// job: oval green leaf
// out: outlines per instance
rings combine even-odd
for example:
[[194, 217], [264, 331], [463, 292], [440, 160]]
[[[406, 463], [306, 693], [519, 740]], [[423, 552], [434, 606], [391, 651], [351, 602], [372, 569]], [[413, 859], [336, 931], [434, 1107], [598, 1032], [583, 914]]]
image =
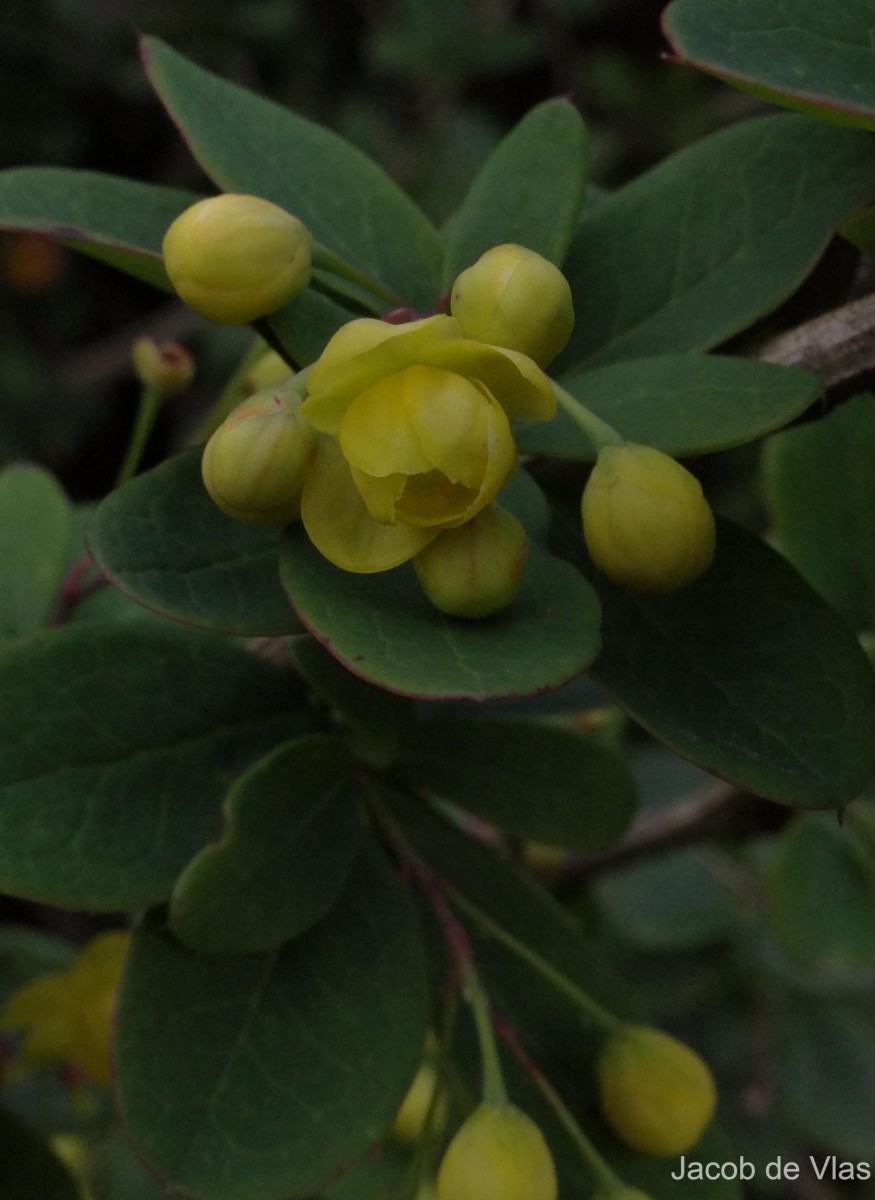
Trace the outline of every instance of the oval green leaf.
[[816, 263], [834, 230], [875, 192], [875, 161], [869, 136], [860, 131], [834, 129], [792, 114], [748, 121], [712, 135], [673, 156], [598, 203], [585, 214], [564, 267], [574, 295], [576, 323], [572, 339], [556, 364], [560, 373], [584, 361], [593, 366], [634, 358], [707, 349], [749, 325], [789, 296]]
[[376, 847], [371, 847], [358, 861], [337, 904], [323, 921], [302, 937], [270, 953], [210, 959], [196, 956], [173, 938], [155, 914], [136, 933], [121, 990], [115, 1052], [121, 1113], [139, 1153], [172, 1190], [205, 1200], [285, 1200], [312, 1195], [328, 1179], [385, 1136], [420, 1061], [428, 1018], [423, 954], [411, 901]]
[[396, 764], [397, 772], [411, 783], [471, 811], [510, 834], [556, 846], [595, 851], [605, 850], [623, 836], [635, 809], [637, 794], [634, 781], [622, 758], [599, 742], [561, 726], [516, 720], [455, 720], [437, 719], [416, 725], [402, 740]]
[[599, 647], [599, 612], [594, 592], [576, 569], [534, 547], [520, 593], [510, 607], [493, 617], [475, 622], [452, 618], [437, 611], [425, 597], [410, 565], [374, 575], [353, 575], [332, 565], [314, 549], [302, 528], [290, 528], [281, 553], [280, 578], [302, 622], [327, 649], [355, 674], [393, 692], [429, 699], [475, 698], [530, 694], [555, 688], [586, 669]]
[[875, 396], [865, 393], [839, 406], [824, 419], [785, 432], [770, 442], [765, 459], [766, 496], [773, 516], [778, 544], [816, 590], [859, 631], [875, 629]]
[[283, 744], [240, 776], [231, 788], [224, 804], [225, 828], [220, 840], [202, 849], [178, 879], [170, 901], [170, 927], [179, 939], [197, 952], [207, 954], [244, 953], [271, 950], [285, 940], [300, 936], [328, 911], [341, 890], [360, 846], [362, 827], [356, 797], [349, 787], [348, 762], [338, 741], [326, 735], [312, 735]]
[[813, 808], [843, 805], [859, 793], [875, 769], [875, 676], [854, 635], [787, 562], [756, 537], [726, 521], [718, 521], [717, 552], [713, 566], [695, 582], [668, 596], [645, 596], [613, 585], [593, 571], [592, 576], [603, 606], [603, 649], [592, 675], [654, 736], [698, 765], [754, 793], [794, 806]]
[[663, 13], [663, 29], [678, 59], [773, 102], [831, 121], [875, 129], [875, 46], [871, 0], [843, 0], [838, 9], [820, 0], [674, 0]]
[[297, 698], [288, 679], [262, 659], [228, 642], [171, 626], [161, 627], [123, 620], [116, 623], [82, 623], [11, 644], [0, 652], [0, 710], [4, 715], [4, 737], [0, 745], [0, 886], [5, 892], [71, 908], [115, 911], [165, 899], [178, 872], [217, 831], [224, 792], [235, 776], [259, 756], [306, 725], [293, 709]]
[[473, 264], [483, 252], [502, 243], [518, 243], [560, 265], [565, 256], [581, 212], [586, 186], [587, 148], [586, 131], [578, 111], [566, 100], [552, 99], [533, 108], [502, 141], [480, 169], [459, 209], [452, 215], [444, 231], [446, 254], [444, 281], [448, 289], [460, 271]]
[[87, 533], [88, 545], [102, 570], [116, 587], [139, 603], [171, 619], [215, 631], [249, 636], [274, 635], [300, 632], [300, 627], [278, 581], [278, 556], [282, 535], [281, 529], [242, 524], [223, 514], [210, 498], [201, 480], [199, 451], [189, 451], [168, 460], [111, 493], [100, 505]]
[[798, 816], [779, 838], [769, 872], [768, 889], [773, 926], [787, 954], [806, 968], [817, 970], [872, 970], [875, 966], [875, 866], [862, 847], [853, 828], [842, 828], [835, 814], [812, 813]]
[[439, 299], [442, 249], [437, 233], [414, 203], [370, 160], [339, 136], [294, 114], [275, 103], [228, 82], [194, 64], [154, 37], [142, 38], [142, 55], [151, 83], [207, 175], [223, 190], [257, 194], [287, 209], [306, 224], [317, 241], [398, 293], [400, 302], [429, 309]]
[[[688, 354], [634, 359], [562, 377], [562, 386], [630, 441], [653, 446], [677, 457], [707, 453], [750, 442], [786, 424], [808, 408], [823, 390], [820, 380], [809, 372], [749, 359]], [[519, 428], [518, 442], [521, 452], [591, 462], [598, 452], [591, 441], [562, 408], [552, 421], [526, 424]]]
[[88, 171], [47, 167], [22, 167], [0, 172], [0, 228], [38, 230], [161, 289], [173, 291], [163, 265], [161, 246], [165, 231], [177, 216], [201, 197], [192, 193]]
[[58, 602], [60, 586], [67, 566], [70, 544], [73, 536], [71, 511], [63, 490], [51, 474], [37, 467], [9, 466], [0, 475], [0, 642], [27, 636], [47, 625]]

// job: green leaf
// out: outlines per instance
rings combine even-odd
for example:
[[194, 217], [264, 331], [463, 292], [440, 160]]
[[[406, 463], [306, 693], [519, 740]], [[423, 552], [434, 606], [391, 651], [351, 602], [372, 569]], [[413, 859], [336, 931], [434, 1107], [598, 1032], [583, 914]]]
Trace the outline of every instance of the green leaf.
[[818, 0], [673, 0], [663, 15], [663, 29], [678, 59], [769, 100], [834, 123], [852, 124], [875, 130], [875, 48], [871, 0], [843, 0], [838, 10]]
[[170, 902], [170, 927], [181, 941], [198, 952], [208, 954], [243, 953], [271, 950], [284, 941], [299, 936], [324, 916], [339, 895], [360, 846], [362, 827], [355, 795], [349, 787], [349, 765], [340, 745], [333, 737], [318, 734], [296, 739], [279, 747], [237, 779], [224, 802], [225, 829], [220, 840], [205, 847], [179, 877]]
[[875, 628], [875, 474], [871, 468], [875, 455], [875, 395], [864, 394], [844, 403], [822, 420], [785, 432], [770, 442], [765, 459], [766, 492], [779, 545], [815, 589], [841, 613], [853, 627], [863, 631]]
[[403, 739], [396, 765], [397, 772], [414, 785], [456, 803], [511, 834], [557, 846], [597, 851], [613, 846], [627, 828], [636, 804], [636, 786], [623, 760], [609, 748], [574, 731], [557, 726], [517, 720], [436, 720], [419, 723]]
[[401, 694], [434, 699], [466, 697], [478, 699], [535, 692], [557, 687], [585, 669], [598, 650], [598, 607], [591, 589], [576, 569], [534, 547], [520, 593], [509, 607], [492, 618], [474, 622], [448, 617], [434, 609], [423, 593], [410, 564], [375, 575], [350, 574], [332, 565], [315, 550], [301, 527], [290, 528], [281, 552], [280, 577], [302, 622], [333, 655], [362, 678]]
[[[689, 354], [635, 359], [562, 377], [562, 386], [629, 440], [653, 446], [677, 457], [711, 452], [752, 441], [784, 425], [809, 407], [823, 390], [819, 379], [808, 372], [749, 359]], [[597, 453], [590, 440], [562, 408], [553, 421], [521, 425], [517, 440], [521, 452], [593, 462]]]
[[779, 1079], [778, 1099], [780, 1116], [803, 1141], [816, 1148], [815, 1163], [827, 1169], [823, 1179], [832, 1183], [831, 1163], [823, 1164], [829, 1152], [855, 1160], [875, 1160], [875, 1129], [871, 1117], [871, 1098], [875, 1091], [875, 1036], [868, 1002], [862, 1011], [834, 999], [830, 1004], [800, 996], [792, 999], [776, 1017], [775, 1026], [778, 1033]]
[[121, 1109], [131, 1137], [148, 1164], [174, 1189], [205, 1200], [284, 1200], [311, 1195], [326, 1179], [358, 1157], [387, 1132], [420, 1060], [428, 1020], [423, 956], [412, 908], [400, 883], [375, 846], [359, 859], [339, 900], [329, 915], [309, 933], [269, 954], [202, 959], [175, 941], [155, 914], [136, 933], [121, 991], [115, 1053]]
[[648, 951], [663, 953], [695, 950], [729, 938], [738, 926], [737, 900], [720, 878], [719, 861], [714, 854], [695, 849], [683, 849], [658, 855], [652, 861], [612, 870], [596, 881], [595, 893], [601, 912], [623, 938]]
[[264, 98], [225, 81], [187, 60], [154, 37], [142, 39], [143, 58], [151, 83], [207, 175], [223, 190], [257, 194], [290, 211], [306, 224], [317, 241], [397, 292], [404, 303], [429, 309], [440, 297], [441, 244], [436, 232], [415, 204], [371, 161], [343, 139]]
[[745, 122], [715, 134], [669, 158], [586, 212], [564, 268], [574, 295], [576, 326], [570, 343], [556, 364], [564, 372], [584, 360], [591, 365], [655, 355], [709, 349], [771, 310], [791, 294], [816, 263], [836, 227], [875, 191], [875, 161], [869, 137], [860, 131], [833, 129], [798, 116], [782, 115]]
[[[422, 799], [395, 794], [386, 798], [409, 840], [428, 865], [507, 933], [532, 950], [605, 1007], [619, 1015], [634, 1015], [627, 989], [610, 968], [576, 916], [487, 845], [466, 834]], [[525, 963], [520, 968], [526, 999], [545, 993], [580, 1026], [579, 1011]], [[488, 944], [496, 949], [498, 956], [516, 964], [519, 960], [496, 940], [487, 936]], [[457, 913], [470, 934], [480, 931], [475, 918], [460, 908]], [[550, 1029], [541, 1029], [540, 1035], [549, 1038]]]
[[311, 288], [307, 288], [277, 312], [267, 317], [267, 323], [293, 362], [300, 366], [311, 363], [318, 358], [331, 336], [355, 315], [347, 309]]
[[168, 460], [109, 494], [99, 507], [88, 532], [88, 545], [99, 565], [115, 586], [139, 603], [177, 621], [225, 633], [267, 636], [301, 631], [278, 580], [278, 554], [283, 532], [277, 528], [246, 525], [223, 514], [209, 497], [200, 477], [200, 451], [189, 451]]
[[560, 265], [568, 249], [582, 208], [586, 184], [587, 148], [586, 131], [578, 111], [566, 100], [552, 99], [533, 108], [502, 141], [480, 170], [463, 202], [448, 223], [443, 235], [446, 245], [445, 284], [448, 289], [460, 271], [473, 264], [486, 250], [503, 243], [519, 243]]
[[757, 538], [726, 521], [718, 521], [717, 555], [711, 568], [697, 580], [669, 596], [650, 596], [623, 589], [592, 573], [602, 603], [604, 649], [593, 670], [594, 677], [641, 724], [663, 742], [698, 765], [757, 794], [795, 806], [816, 808], [842, 805], [858, 794], [875, 768], [875, 675], [852, 633], [785, 560]]
[[223, 795], [232, 779], [258, 756], [305, 726], [294, 712], [295, 694], [288, 679], [255, 655], [227, 642], [180, 629], [122, 622], [68, 626], [4, 648], [0, 654], [0, 709], [4, 714], [4, 738], [0, 746], [0, 889], [17, 895], [74, 908], [115, 910], [161, 900], [169, 894], [175, 876], [218, 828]]
[[333, 721], [340, 719], [350, 726], [351, 744], [355, 753], [369, 762], [384, 766], [394, 762], [397, 744], [402, 734], [410, 725], [414, 716], [414, 705], [411, 700], [370, 684], [346, 668], [312, 637], [296, 638], [291, 648], [291, 657], [295, 667], [320, 699], [328, 706]]
[[870, 970], [875, 968], [875, 870], [863, 847], [858, 844], [853, 829], [842, 828], [834, 814], [809, 814], [799, 816], [780, 836], [768, 876], [770, 906], [774, 928], [787, 954], [807, 968], [819, 970]]
[[41, 231], [156, 287], [173, 291], [163, 265], [161, 246], [167, 227], [185, 209], [200, 198], [196, 194], [88, 171], [45, 167], [23, 167], [0, 172], [0, 228]]
[[34, 634], [48, 623], [57, 604], [59, 590], [66, 568], [71, 535], [71, 514], [64, 492], [51, 474], [37, 467], [11, 466], [0, 473], [0, 642]]
[[81, 1194], [79, 1186], [67, 1169], [51, 1150], [46, 1140], [5, 1109], [0, 1109], [0, 1159], [3, 1169], [3, 1200], [79, 1200]]

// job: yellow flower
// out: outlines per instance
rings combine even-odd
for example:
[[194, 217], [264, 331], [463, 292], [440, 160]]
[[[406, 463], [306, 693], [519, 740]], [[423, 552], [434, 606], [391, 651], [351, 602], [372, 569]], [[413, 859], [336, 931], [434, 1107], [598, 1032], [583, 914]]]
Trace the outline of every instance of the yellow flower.
[[634, 1149], [652, 1155], [669, 1156], [685, 1153], [697, 1142], [714, 1115], [717, 1098], [716, 1088], [710, 1070], [698, 1054], [681, 1041], [657, 1029], [645, 1026], [625, 1026], [620, 1032], [610, 1037], [597, 1058], [597, 1072], [601, 1106], [606, 1119], [623, 1140]]
[[120, 930], [98, 935], [88, 943], [65, 971], [29, 982], [12, 993], [0, 1015], [0, 1029], [26, 1029], [20, 1053], [21, 1064], [29, 1069], [72, 1063], [92, 1082], [106, 1088], [111, 1084], [110, 1051], [112, 1016], [122, 967], [130, 942], [130, 935]]
[[465, 336], [522, 352], [543, 368], [566, 346], [573, 329], [574, 317], [571, 290], [560, 269], [537, 253], [515, 244], [503, 244], [488, 250], [476, 263], [458, 276], [451, 291], [451, 312], [459, 321]]
[[435, 607], [449, 615], [467, 618], [482, 618], [499, 612], [511, 603], [519, 591], [529, 556], [529, 545], [525, 529], [516, 517], [493, 503], [463, 526], [443, 531], [413, 558], [413, 565], [422, 588]]
[[584, 537], [595, 565], [613, 581], [642, 591], [660, 593], [674, 591], [695, 579], [711, 564], [715, 546], [715, 525], [713, 515], [696, 478], [671, 457], [649, 446], [630, 444], [602, 448], [581, 498]]
[[255, 196], [226, 193], [197, 202], [182, 213], [168, 229], [162, 244], [165, 268], [174, 288], [189, 307], [211, 320], [223, 324], [245, 324], [277, 310], [306, 287], [310, 279], [313, 242], [309, 231], [299, 220], [275, 204]]
[[557, 1200], [557, 1181], [552, 1157], [538, 1126], [514, 1105], [493, 1106], [482, 1104], [462, 1125], [451, 1142], [440, 1165], [437, 1183], [438, 1200]]
[[300, 415], [298, 397], [278, 389], [267, 389], [252, 396], [238, 405], [208, 440], [202, 459], [202, 476], [210, 496], [223, 512], [241, 522], [266, 525], [284, 525], [297, 518], [300, 511], [300, 498], [305, 478], [315, 452], [314, 438], [307, 424]]
[[308, 476], [301, 502], [302, 519], [312, 542], [325, 557], [345, 570], [364, 573], [386, 570], [410, 559], [445, 529], [460, 527], [488, 506], [516, 467], [516, 450], [510, 422], [517, 419], [550, 419], [556, 410], [550, 381], [527, 356], [464, 338], [455, 319], [441, 315], [398, 326], [367, 318], [348, 323], [332, 338], [308, 376], [309, 397], [300, 410], [315, 428], [325, 435], [314, 470]]

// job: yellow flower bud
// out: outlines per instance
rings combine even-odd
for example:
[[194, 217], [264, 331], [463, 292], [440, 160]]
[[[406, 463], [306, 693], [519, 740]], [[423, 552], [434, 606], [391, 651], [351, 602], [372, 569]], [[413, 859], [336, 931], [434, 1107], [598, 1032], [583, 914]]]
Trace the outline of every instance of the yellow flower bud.
[[307, 472], [315, 454], [315, 442], [312, 432], [299, 411], [300, 400], [282, 391], [267, 389], [243, 401], [213, 434], [207, 444], [202, 461], [202, 476], [209, 495], [223, 512], [241, 522], [268, 525], [284, 525], [296, 519], [300, 512], [300, 498]]
[[439, 1168], [437, 1184], [438, 1200], [557, 1200], [557, 1180], [552, 1156], [538, 1126], [518, 1108], [510, 1104], [499, 1106], [482, 1104], [462, 1125], [448, 1147]]
[[274, 350], [267, 350], [251, 367], [246, 373], [242, 383], [243, 391], [246, 396], [250, 396], [260, 391], [271, 388], [275, 388], [287, 382], [295, 374], [293, 370], [281, 355]]
[[192, 355], [178, 343], [167, 342], [159, 344], [150, 338], [136, 339], [132, 347], [132, 361], [137, 376], [141, 383], [156, 390], [159, 395], [169, 397], [186, 389], [193, 378], [195, 369]]
[[458, 276], [451, 291], [451, 313], [458, 321], [466, 337], [524, 353], [542, 367], [551, 361], [566, 345], [573, 329], [574, 317], [571, 290], [562, 272], [553, 264], [537, 253], [515, 244], [504, 244], [489, 250], [477, 262]]
[[501, 611], [512, 602], [519, 590], [528, 560], [529, 546], [525, 530], [516, 517], [493, 504], [464, 525], [441, 533], [414, 557], [413, 564], [421, 586], [435, 607], [453, 617], [482, 618]]
[[698, 1054], [681, 1041], [657, 1029], [645, 1026], [627, 1026], [607, 1040], [598, 1057], [597, 1072], [601, 1107], [606, 1119], [622, 1139], [634, 1149], [651, 1155], [670, 1156], [684, 1153], [696, 1143], [713, 1117], [717, 1099], [716, 1088], [710, 1070]]
[[613, 581], [644, 592], [661, 593], [677, 590], [705, 571], [712, 561], [715, 545], [715, 525], [713, 515], [696, 478], [671, 457], [652, 447], [630, 444], [602, 448], [585, 488], [582, 500], [583, 530], [588, 549], [596, 566]]
[[169, 227], [163, 241], [164, 264], [173, 286], [186, 304], [208, 319], [223, 324], [245, 324], [275, 311], [305, 288], [310, 280], [313, 240], [307, 228], [296, 218], [278, 206], [259, 197], [226, 193], [200, 201], [183, 212]]
[[446, 1108], [441, 1096], [435, 1102], [435, 1095], [438, 1083], [437, 1073], [431, 1062], [427, 1061], [420, 1066], [417, 1072], [392, 1126], [391, 1135], [395, 1140], [407, 1144], [415, 1143], [422, 1135], [433, 1103], [441, 1109], [441, 1119]]

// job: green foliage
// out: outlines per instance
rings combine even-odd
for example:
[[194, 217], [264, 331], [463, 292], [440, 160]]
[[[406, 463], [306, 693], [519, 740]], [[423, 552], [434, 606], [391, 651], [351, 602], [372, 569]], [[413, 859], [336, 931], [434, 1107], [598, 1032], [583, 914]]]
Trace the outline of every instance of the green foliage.
[[875, 178], [869, 137], [856, 131], [830, 129], [796, 116], [778, 116], [745, 122], [714, 135], [681, 152], [615, 192], [585, 214], [564, 267], [574, 294], [577, 323], [571, 341], [559, 361], [565, 371], [585, 361], [588, 366], [661, 354], [711, 348], [771, 310], [792, 293], [819, 258], [831, 234], [875, 190]]
[[[812, 404], [822, 389], [819, 379], [810, 373], [747, 359], [689, 354], [633, 359], [562, 376], [562, 384], [572, 395], [631, 441], [653, 446], [675, 456], [701, 454], [755, 440], [787, 423]], [[563, 411], [550, 424], [527, 424], [520, 432], [520, 444], [523, 451], [566, 459], [593, 460], [596, 455], [592, 441]]]
[[852, 124], [875, 130], [875, 48], [872, 36], [872, 12], [867, 0], [846, 0], [837, 11], [817, 0], [674, 0], [663, 16], [664, 29], [678, 57], [760, 97], [836, 124]]
[[[789, 114], [750, 120], [704, 138], [607, 194], [586, 193], [595, 141], [568, 100], [544, 100], [523, 117], [486, 158], [441, 234], [389, 174], [337, 134], [196, 64], [154, 36], [142, 41], [148, 80], [214, 186], [264, 197], [295, 213], [318, 241], [312, 286], [256, 328], [295, 367], [301, 399], [329, 337], [362, 313], [411, 320], [439, 311], [456, 274], [494, 244], [516, 241], [562, 267], [575, 294], [575, 331], [553, 368], [560, 415], [513, 430], [522, 463], [497, 498], [524, 526], [531, 552], [517, 599], [485, 620], [450, 618], [430, 605], [409, 562], [367, 575], [342, 570], [319, 554], [299, 521], [284, 529], [235, 523], [210, 502], [187, 428], [157, 463], [109, 492], [91, 514], [71, 503], [50, 471], [17, 464], [0, 475], [0, 886], [22, 902], [130, 916], [134, 939], [120, 989], [113, 1058], [124, 1133], [156, 1184], [124, 1153], [108, 1103], [81, 1121], [96, 1157], [84, 1171], [96, 1200], [152, 1200], [158, 1188], [198, 1200], [414, 1200], [460, 1121], [480, 1100], [483, 1062], [503, 1071], [512, 1098], [539, 1123], [555, 1156], [562, 1195], [590, 1197], [615, 1176], [658, 1200], [689, 1194], [662, 1162], [627, 1150], [599, 1114], [592, 1062], [618, 1021], [663, 1021], [703, 1048], [719, 1076], [727, 1129], [713, 1123], [689, 1155], [726, 1163], [757, 1144], [872, 1157], [870, 980], [875, 896], [875, 674], [863, 648], [875, 625], [872, 397], [827, 393], [817, 374], [753, 358], [764, 317], [778, 330], [812, 299], [799, 290], [836, 231], [875, 194], [875, 154], [868, 134]], [[719, 518], [715, 560], [694, 582], [663, 596], [612, 585], [590, 563], [578, 515], [589, 463], [625, 438], [676, 456], [715, 455], [699, 467], [708, 496], [744, 521]], [[786, 100], [872, 122], [862, 6], [850, 3], [840, 26], [801, 0], [756, 5], [730, 0], [674, 0], [665, 19], [678, 56]], [[45, 233], [165, 291], [161, 238], [194, 193], [90, 172], [26, 166], [0, 174], [0, 226]], [[403, 80], [465, 47], [434, 76], [442, 98], [480, 72], [501, 73], [541, 53], [541, 35], [523, 21], [495, 33], [484, 13], [398, 1], [369, 50]], [[339, 367], [338, 393], [360, 371], [359, 403], [377, 376], [446, 374], [449, 319], [428, 323], [413, 366], [377, 322], [352, 328], [364, 351]], [[411, 529], [432, 528], [428, 443], [452, 439], [424, 418], [415, 435], [380, 426], [365, 449], [401, 446], [395, 474], [368, 473], [377, 510], [402, 477]], [[15, 1200], [73, 1199], [72, 1182], [34, 1133], [2, 1118], [0, 1156], [15, 1167]], [[66, 939], [0, 925], [2, 998], [70, 961]], [[392, 1142], [392, 1123], [423, 1056], [426, 1034], [442, 1092], [417, 1147]], [[440, 502], [471, 490], [489, 438], [463, 431], [441, 461]], [[750, 1131], [732, 1101], [754, 1090], [739, 1064], [774, 1062], [775, 1129]], [[10, 1082], [12, 1103], [50, 1132], [28, 1080]], [[695, 1182], [701, 1200], [740, 1197], [735, 1179]], [[779, 1024], [764, 1055], [745, 1041], [762, 1016]], [[760, 459], [730, 452], [769, 437], [763, 465], [767, 511], [759, 508]], [[225, 329], [210, 333], [231, 366], [243, 343]], [[523, 359], [533, 397], [549, 412], [550, 388]], [[552, 0], [553, 21], [576, 20], [589, 6]], [[474, 368], [461, 400], [493, 401]], [[395, 536], [369, 507], [367, 536]], [[826, 64], [809, 49], [824, 35], [836, 49]], [[732, 825], [738, 791], [755, 824]], [[339, 453], [358, 510], [365, 499], [345, 458]], [[199, 423], [227, 415], [229, 389]]]
[[807, 579], [856, 630], [870, 630], [875, 622], [875, 484], [871, 467], [875, 444], [875, 399], [869, 392], [851, 400], [818, 423], [785, 432], [768, 443], [765, 464], [765, 477], [779, 545]]
[[414, 916], [408, 897], [378, 849], [372, 846], [362, 857], [328, 918], [313, 932], [264, 954], [226, 955], [212, 959], [193, 954], [174, 939], [157, 913], [138, 930], [121, 994], [116, 1045], [121, 1111], [135, 1144], [162, 1177], [179, 1188], [224, 1200], [258, 1200], [266, 1196], [305, 1195], [386, 1134], [418, 1063], [427, 1024], [425, 980]]
[[871, 777], [875, 763], [875, 676], [852, 633], [785, 561], [756, 538], [728, 522], [720, 522], [714, 567], [682, 591], [667, 596], [641, 597], [597, 579], [603, 614], [603, 650], [594, 668], [594, 676], [646, 728], [679, 753], [716, 774], [754, 792], [797, 807], [833, 807], [858, 794]]

